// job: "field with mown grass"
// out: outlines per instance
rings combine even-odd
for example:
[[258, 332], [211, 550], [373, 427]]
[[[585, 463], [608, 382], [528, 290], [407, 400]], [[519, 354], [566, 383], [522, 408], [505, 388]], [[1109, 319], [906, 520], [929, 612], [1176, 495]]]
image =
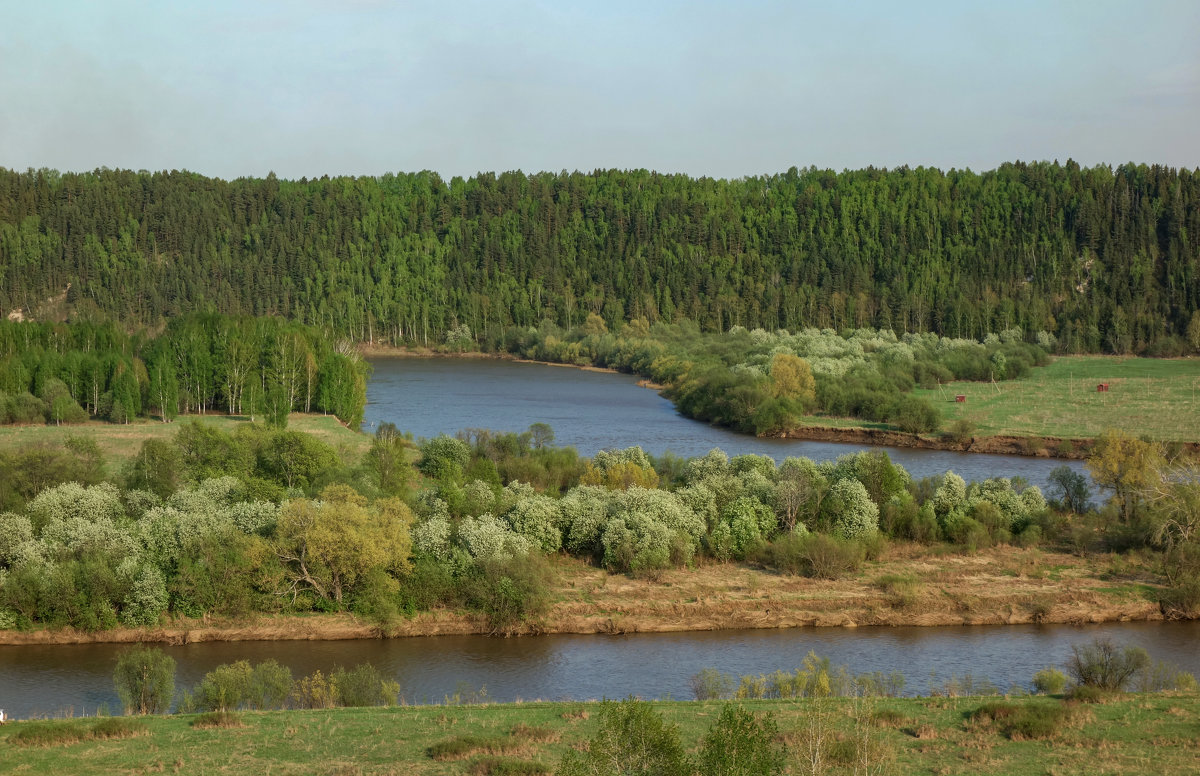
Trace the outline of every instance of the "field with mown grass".
[[[170, 439], [182, 424], [194, 419], [228, 432], [243, 424], [250, 423], [248, 417], [217, 414], [179, 416], [172, 424], [143, 418], [128, 424], [116, 424], [103, 421], [95, 421], [74, 425], [61, 425], [0, 426], [0, 450], [32, 446], [62, 444], [69, 436], [88, 437], [94, 439], [111, 468], [135, 456], [146, 439]], [[370, 437], [345, 426], [333, 415], [293, 413], [289, 417], [288, 429], [309, 433], [338, 450], [345, 450], [356, 456], [361, 455], [370, 445]]]
[[[1095, 438], [1108, 429], [1121, 429], [1132, 435], [1167, 441], [1200, 441], [1200, 359], [1163, 359], [1092, 356], [1067, 356], [1055, 358], [1048, 367], [1035, 368], [1027, 378], [994, 383], [958, 382], [945, 384], [939, 389], [917, 389], [916, 394], [934, 403], [942, 413], [944, 429], [960, 417], [975, 424], [975, 435], [1045, 436], [1076, 439]], [[1097, 392], [1098, 383], [1110, 383], [1109, 392]], [[967, 396], [966, 403], [955, 403], [957, 393]]]
[[[600, 716], [599, 703], [536, 702], [514, 704], [443, 706], [238, 713], [234, 727], [206, 726], [195, 714], [147, 718], [144, 730], [135, 724], [125, 732], [108, 725], [114, 737], [88, 736], [93, 720], [12, 723], [0, 729], [0, 773], [50, 773], [387, 774], [550, 774], [566, 750], [581, 747], [596, 731]], [[822, 774], [853, 773], [852, 763], [863, 755], [885, 774], [1089, 774], [1192, 774], [1200, 760], [1200, 696], [1193, 694], [1128, 695], [1097, 704], [1078, 704], [1053, 697], [797, 700], [745, 701], [747, 709], [774, 714], [787, 752], [789, 773], [812, 773], [813, 734], [824, 731]], [[722, 701], [703, 702], [654, 702], [653, 708], [679, 727], [684, 747], [694, 752], [721, 709]], [[68, 735], [54, 735], [58, 726], [76, 728]]]

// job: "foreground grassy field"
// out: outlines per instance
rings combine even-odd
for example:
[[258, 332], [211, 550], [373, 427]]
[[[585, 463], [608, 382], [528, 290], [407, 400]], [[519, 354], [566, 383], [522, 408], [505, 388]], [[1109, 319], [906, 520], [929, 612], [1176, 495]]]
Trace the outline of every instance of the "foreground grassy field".
[[[192, 728], [195, 716], [148, 717], [145, 730], [132, 737], [43, 746], [21, 746], [12, 741], [24, 728], [45, 723], [12, 723], [0, 729], [0, 773], [53, 773], [378, 774], [450, 774], [551, 773], [566, 750], [581, 747], [596, 731], [601, 711], [597, 703], [537, 703], [241, 713], [239, 728]], [[1018, 707], [1033, 705], [1060, 710], [1060, 721], [1031, 741], [1010, 723], [972, 718], [972, 713], [997, 698], [850, 699], [745, 701], [746, 708], [775, 715], [791, 773], [854, 773], [853, 762], [863, 754], [879, 774], [1174, 774], [1194, 773], [1200, 758], [1200, 695], [1128, 695], [1099, 704], [1073, 704], [1057, 698], [1013, 698], [1007, 702]], [[654, 708], [679, 727], [684, 747], [695, 751], [723, 704], [716, 702], [655, 702]], [[823, 768], [814, 771], [810, 757], [814, 731], [826, 732]], [[440, 744], [460, 751], [447, 759], [434, 759], [430, 749]], [[53, 725], [81, 724], [63, 720]]]
[[[137, 454], [143, 442], [149, 439], [169, 440], [182, 424], [193, 419], [228, 432], [240, 425], [250, 423], [247, 417], [214, 414], [182, 416], [172, 423], [141, 419], [131, 424], [114, 424], [102, 421], [92, 421], [84, 424], [58, 426], [54, 425], [8, 426], [0, 427], [0, 449], [15, 449], [37, 445], [60, 444], [70, 436], [90, 437], [95, 441], [111, 467], [117, 466]], [[370, 446], [370, 437], [345, 426], [331, 415], [293, 413], [289, 418], [288, 429], [309, 433], [338, 449], [344, 449], [358, 456]]]
[[[1200, 441], [1200, 359], [1161, 359], [1090, 356], [1057, 357], [1048, 367], [1035, 369], [1027, 379], [999, 383], [957, 382], [944, 385], [940, 390], [917, 390], [917, 395], [925, 397], [941, 409], [946, 424], [963, 417], [975, 424], [977, 434], [1027, 436], [1046, 436], [1077, 439], [1094, 438], [1107, 429], [1118, 429], [1157, 440]], [[1109, 392], [1097, 392], [1098, 383], [1110, 383]], [[956, 394], [967, 395], [966, 403], [955, 403]]]

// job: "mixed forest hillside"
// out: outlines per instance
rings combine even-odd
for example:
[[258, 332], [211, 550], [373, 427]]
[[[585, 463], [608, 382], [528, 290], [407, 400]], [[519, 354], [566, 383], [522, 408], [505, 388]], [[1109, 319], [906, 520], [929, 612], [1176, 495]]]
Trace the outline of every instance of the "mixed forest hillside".
[[1009, 329], [1055, 334], [1061, 351], [1178, 354], [1191, 350], [1185, 337], [1200, 299], [1200, 171], [1131, 164], [1113, 168], [1017, 162], [986, 172], [928, 169], [802, 170], [730, 181], [633, 171], [482, 174], [445, 181], [431, 172], [355, 178], [219, 180], [185, 172], [137, 172], [101, 169], [87, 174], [0, 170], [0, 311], [43, 319], [94, 310], [136, 324], [151, 324], [199, 309], [235, 315], [280, 315], [358, 340], [439, 342], [448, 330], [465, 326], [483, 346], [494, 346], [508, 326], [534, 326], [545, 319], [569, 328], [598, 313], [611, 325], [636, 318], [696, 321], [703, 330], [866, 327], [974, 338]]

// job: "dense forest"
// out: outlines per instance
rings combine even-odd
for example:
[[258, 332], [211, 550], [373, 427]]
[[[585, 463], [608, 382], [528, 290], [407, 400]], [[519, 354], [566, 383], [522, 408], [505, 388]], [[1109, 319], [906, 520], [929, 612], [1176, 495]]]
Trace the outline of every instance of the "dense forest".
[[130, 334], [111, 322], [78, 320], [67, 323], [0, 322], [0, 423], [79, 423], [93, 416], [124, 424], [140, 416], [153, 416], [169, 422], [180, 413], [224, 412], [264, 420], [271, 426], [285, 427], [290, 411], [324, 411], [355, 427], [362, 422], [368, 368], [351, 345], [334, 341], [319, 329], [271, 317], [241, 318], [211, 314], [192, 314], [173, 319], [158, 336], [143, 330]]
[[0, 311], [47, 319], [92, 310], [146, 326], [200, 309], [235, 315], [275, 315], [326, 328], [352, 340], [440, 342], [448, 330], [466, 331], [484, 347], [493, 347], [509, 326], [532, 327], [545, 320], [569, 329], [597, 313], [613, 328], [628, 320], [691, 320], [707, 331], [747, 328], [862, 328], [973, 338], [1009, 329], [1053, 334], [1061, 351], [1183, 353], [1188, 326], [1200, 304], [1200, 171], [1140, 165], [1086, 168], [1071, 163], [1010, 163], [988, 172], [899, 168], [836, 172], [810, 169], [729, 181], [636, 171], [483, 174], [447, 182], [431, 172], [356, 178], [218, 180], [190, 173], [0, 171]]

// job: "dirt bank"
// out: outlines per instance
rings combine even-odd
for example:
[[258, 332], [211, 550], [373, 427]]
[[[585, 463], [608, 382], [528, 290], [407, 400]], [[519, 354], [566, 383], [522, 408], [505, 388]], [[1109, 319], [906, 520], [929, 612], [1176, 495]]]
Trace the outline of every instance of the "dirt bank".
[[[1144, 591], [1152, 576], [1122, 569], [1123, 580], [1114, 581], [1107, 557], [1085, 559], [1030, 549], [998, 548], [971, 555], [930, 555], [914, 547], [894, 547], [883, 560], [871, 563], [852, 579], [829, 581], [776, 574], [738, 564], [718, 564], [665, 572], [651, 580], [611, 574], [573, 559], [558, 558], [559, 580], [555, 605], [530, 632], [574, 634], [695, 631], [730, 629], [885, 625], [889, 626], [992, 625], [1036, 623], [1087, 623], [1163, 619], [1158, 606]], [[237, 622], [186, 620], [161, 627], [121, 629], [88, 634], [71, 630], [0, 631], [0, 644], [62, 644], [147, 641], [177, 644], [209, 641], [366, 639], [385, 636], [378, 626], [347, 614], [302, 616], [261, 616]], [[486, 622], [470, 614], [439, 609], [401, 622], [385, 634], [394, 637], [487, 633]]]
[[[845, 427], [804, 426], [796, 429], [768, 436], [782, 438], [928, 449], [1052, 458], [1082, 459], [1087, 457], [1095, 440], [1050, 437], [998, 436], [979, 436], [961, 440], [912, 434], [893, 430]], [[1191, 445], [1196, 449], [1200, 450], [1200, 445]]]

